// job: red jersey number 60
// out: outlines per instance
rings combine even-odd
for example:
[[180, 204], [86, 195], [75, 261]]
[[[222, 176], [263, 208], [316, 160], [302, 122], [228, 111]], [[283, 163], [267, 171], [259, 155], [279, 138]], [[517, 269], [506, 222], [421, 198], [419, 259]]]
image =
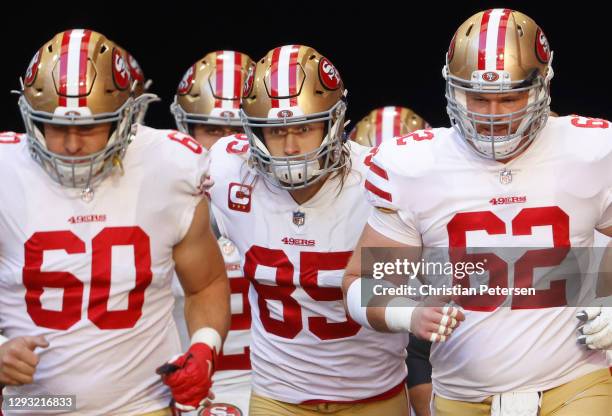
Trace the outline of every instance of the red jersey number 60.
[[[145, 289], [149, 286], [152, 280], [150, 245], [149, 236], [139, 227], [106, 227], [92, 239], [91, 274], [90, 291], [87, 310], [87, 318], [99, 328], [104, 330], [113, 329], [124, 329], [134, 327], [142, 315]], [[55, 250], [64, 250], [67, 256], [86, 253], [85, 243], [70, 230], [35, 232], [25, 243], [25, 261], [23, 269], [23, 283], [26, 289], [25, 300], [28, 313], [34, 322], [41, 327], [62, 330], [67, 330], [82, 319], [81, 313], [84, 291], [84, 283], [71, 273], [67, 272], [41, 270], [44, 251]], [[112, 261], [112, 246], [133, 246], [136, 276], [134, 288], [128, 293], [128, 307], [124, 310], [108, 310], [110, 294]], [[43, 309], [41, 298], [45, 288], [56, 288], [63, 289], [62, 307], [59, 311]]]

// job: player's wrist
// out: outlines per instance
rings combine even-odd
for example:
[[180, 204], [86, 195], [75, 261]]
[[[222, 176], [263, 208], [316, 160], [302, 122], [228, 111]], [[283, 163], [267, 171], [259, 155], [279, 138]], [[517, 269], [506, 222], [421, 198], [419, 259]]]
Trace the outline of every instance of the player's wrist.
[[390, 301], [385, 309], [385, 323], [388, 329], [392, 332], [411, 332], [412, 317], [416, 309], [417, 301], [403, 297], [396, 297]]
[[213, 350], [215, 355], [217, 355], [221, 352], [222, 340], [221, 336], [218, 331], [211, 327], [203, 327], [194, 332], [192, 336], [190, 345], [192, 346], [195, 344], [202, 343], [208, 346]]
[[[353, 320], [366, 328], [373, 329], [373, 327], [367, 319], [367, 305], [369, 301], [369, 297], [364, 298], [362, 294], [362, 278], [358, 278], [352, 281], [347, 291], [346, 300], [348, 313]], [[364, 303], [366, 306], [362, 306]]]

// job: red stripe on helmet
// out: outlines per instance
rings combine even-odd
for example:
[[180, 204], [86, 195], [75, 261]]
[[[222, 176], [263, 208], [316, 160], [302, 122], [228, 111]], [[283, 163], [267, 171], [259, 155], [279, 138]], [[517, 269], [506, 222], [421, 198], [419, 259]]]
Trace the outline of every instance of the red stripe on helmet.
[[234, 74], [234, 81], [233, 108], [238, 109], [240, 105], [240, 100], [242, 89], [242, 55], [238, 52], [234, 52], [234, 68], [233, 66]]
[[486, 60], [486, 40], [487, 36], [488, 24], [490, 16], [492, 9], [485, 11], [482, 17], [480, 28], [479, 38], [478, 61], [478, 70], [485, 70]]
[[381, 144], [382, 140], [383, 117], [384, 110], [385, 109], [381, 109], [376, 111], [375, 124], [375, 141], [374, 145], [377, 146]]
[[88, 56], [89, 44], [92, 32], [89, 30], [85, 30], [81, 41], [79, 59], [79, 107], [87, 107], [87, 72], [88, 64], [87, 66]]
[[[272, 55], [271, 70], [270, 74], [271, 82], [271, 97], [279, 97], [278, 96], [278, 70], [281, 47], [273, 49]], [[272, 108], [279, 108], [279, 100], [275, 98], [272, 98], [271, 102]]]
[[289, 72], [289, 94], [292, 98], [290, 100], [290, 106], [297, 106], [297, 78], [298, 68], [297, 61], [300, 48], [296, 45], [292, 46], [292, 50], [290, 55]]
[[225, 57], [223, 51], [216, 51], [216, 60], [215, 93], [215, 102], [214, 107], [219, 109], [222, 105], [222, 101], [219, 97], [223, 97], [223, 81], [224, 59]]
[[501, 17], [498, 31], [497, 44], [497, 49], [496, 70], [504, 70], [505, 41], [507, 24], [511, 13], [511, 9], [504, 9]]
[[68, 47], [72, 31], [66, 31], [63, 33], [60, 54], [60, 58], [59, 66], [60, 70], [59, 81], [59, 100], [58, 105], [65, 107], [67, 104], [66, 96], [67, 92], [67, 83], [68, 61]]
[[401, 109], [400, 107], [396, 107], [394, 108], [393, 129], [393, 137], [397, 137], [400, 136], [401, 132]]

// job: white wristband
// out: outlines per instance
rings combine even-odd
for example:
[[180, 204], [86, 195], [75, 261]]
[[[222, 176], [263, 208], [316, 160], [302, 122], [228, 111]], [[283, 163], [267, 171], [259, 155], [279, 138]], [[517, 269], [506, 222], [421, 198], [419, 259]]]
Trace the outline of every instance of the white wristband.
[[[352, 319], [366, 328], [373, 329], [367, 318], [367, 306], [363, 306], [362, 305], [362, 278], [357, 278], [351, 283], [347, 292], [346, 299], [347, 307], [349, 314]], [[365, 299], [365, 304], [367, 304], [372, 295], [371, 294]]]
[[0, 334], [0, 345], [1, 345], [8, 341], [9, 339], [5, 337]]
[[194, 345], [196, 343], [203, 343], [215, 350], [218, 355], [221, 350], [222, 343], [222, 339], [219, 333], [214, 328], [208, 327], [198, 329], [192, 336], [191, 339], [191, 345]]
[[404, 297], [396, 297], [389, 302], [385, 310], [385, 321], [386, 325], [391, 332], [408, 332], [410, 331], [412, 315], [418, 302]]

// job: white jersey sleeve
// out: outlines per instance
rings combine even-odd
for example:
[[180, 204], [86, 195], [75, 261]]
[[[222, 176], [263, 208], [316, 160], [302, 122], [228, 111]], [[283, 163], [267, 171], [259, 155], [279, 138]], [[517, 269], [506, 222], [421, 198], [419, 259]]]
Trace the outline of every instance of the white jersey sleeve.
[[[165, 202], [170, 210], [177, 212], [175, 245], [181, 241], [187, 232], [191, 224], [196, 206], [201, 202], [205, 190], [203, 187], [208, 173], [210, 162], [208, 152], [189, 136], [174, 130], [168, 130], [158, 131], [144, 126], [140, 126], [142, 141], [148, 144], [143, 143], [143, 151], [155, 158], [159, 152], [160, 165], [156, 176], [169, 176], [168, 181], [160, 181], [159, 195], [175, 195], [172, 201], [168, 198]], [[162, 186], [167, 183], [168, 187], [164, 190]]]
[[559, 135], [560, 143], [568, 159], [573, 161], [577, 167], [574, 171], [566, 173], [575, 176], [576, 180], [584, 181], [582, 192], [592, 192], [591, 189], [597, 189], [600, 203], [599, 212], [599, 217], [595, 225], [596, 229], [604, 229], [612, 226], [612, 122], [601, 119], [573, 115], [568, 117], [561, 117], [555, 120]]
[[371, 157], [368, 161], [369, 169], [364, 187], [368, 192], [368, 201], [377, 209], [373, 211], [367, 223], [378, 232], [394, 240], [413, 246], [418, 246], [422, 245], [417, 215], [416, 216], [410, 206], [410, 200], [413, 193], [409, 190], [418, 183], [419, 178], [425, 175], [435, 164], [435, 155], [428, 144], [434, 134], [429, 130], [420, 130], [410, 134], [389, 140], [371, 151]]

